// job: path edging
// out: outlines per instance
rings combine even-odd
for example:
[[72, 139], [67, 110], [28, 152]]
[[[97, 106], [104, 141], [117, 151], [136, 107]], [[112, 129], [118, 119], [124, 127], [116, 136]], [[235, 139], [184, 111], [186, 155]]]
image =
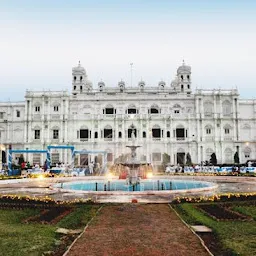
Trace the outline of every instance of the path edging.
[[71, 249], [80, 237], [84, 234], [87, 229], [89, 225], [94, 219], [98, 214], [103, 207], [105, 205], [102, 205], [97, 211], [95, 215], [95, 216], [92, 217], [86, 225], [82, 232], [79, 234], [71, 244], [62, 256], [67, 256]]
[[192, 229], [190, 225], [189, 225], [183, 220], [179, 214], [171, 205], [172, 204], [168, 204], [171, 210], [172, 209], [178, 217], [183, 223], [184, 225], [185, 223], [186, 228], [187, 226], [189, 230], [199, 239], [201, 244], [209, 254], [210, 256], [214, 256], [214, 253], [213, 255], [207, 246], [206, 246], [202, 238]]

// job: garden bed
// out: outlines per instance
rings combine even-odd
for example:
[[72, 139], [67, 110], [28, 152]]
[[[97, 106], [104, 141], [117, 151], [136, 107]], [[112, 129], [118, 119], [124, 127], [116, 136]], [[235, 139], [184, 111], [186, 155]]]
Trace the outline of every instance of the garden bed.
[[252, 220], [249, 217], [237, 212], [232, 211], [231, 209], [227, 208], [223, 205], [219, 204], [200, 204], [202, 205], [197, 205], [196, 207], [208, 214], [208, 215], [216, 220], [220, 221], [221, 220]]
[[68, 207], [53, 207], [51, 208], [42, 210], [39, 215], [35, 216], [33, 216], [25, 220], [24, 222], [27, 223], [33, 222], [47, 224], [54, 224], [58, 223], [61, 219], [69, 214], [72, 210], [72, 208]]

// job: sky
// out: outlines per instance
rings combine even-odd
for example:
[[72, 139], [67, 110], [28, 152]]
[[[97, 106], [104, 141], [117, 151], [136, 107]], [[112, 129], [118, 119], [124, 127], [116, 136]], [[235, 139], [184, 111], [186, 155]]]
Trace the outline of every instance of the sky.
[[0, 86], [1, 90], [0, 101], [23, 101], [26, 90], [72, 90], [72, 67], [77, 66], [79, 59], [86, 70], [88, 77], [96, 88], [99, 81], [104, 81], [107, 86], [116, 86], [121, 79], [125, 81], [127, 86], [131, 86], [131, 78], [130, 63], [133, 63], [132, 82], [135, 87], [142, 78], [148, 86], [156, 86], [161, 79], [165, 80], [168, 86], [175, 77], [177, 68], [182, 64], [182, 60], [192, 68], [192, 91], [197, 88], [208, 89], [218, 88], [228, 89], [237, 88], [242, 98], [254, 98], [256, 94], [255, 68], [256, 64], [256, 0], [211, 0], [131, 0], [127, 1], [101, 0], [88, 1], [84, 0], [46, 0], [42, 1], [34, 0], [2, 0], [0, 4]]

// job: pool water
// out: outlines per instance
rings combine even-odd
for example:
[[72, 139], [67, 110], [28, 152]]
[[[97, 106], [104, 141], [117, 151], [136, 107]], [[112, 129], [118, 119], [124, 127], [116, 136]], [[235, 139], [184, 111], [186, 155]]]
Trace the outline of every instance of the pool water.
[[185, 190], [190, 189], [205, 188], [213, 186], [213, 184], [209, 182], [194, 181], [186, 180], [188, 181], [181, 180], [177, 180], [163, 179], [161, 180], [143, 180], [140, 184], [132, 185], [128, 185], [125, 180], [121, 180], [115, 181], [113, 180], [109, 181], [99, 180], [78, 182], [62, 183], [56, 184], [55, 187], [69, 190], [92, 191], [128, 191], [132, 192], [135, 191], [150, 191], [173, 190]]

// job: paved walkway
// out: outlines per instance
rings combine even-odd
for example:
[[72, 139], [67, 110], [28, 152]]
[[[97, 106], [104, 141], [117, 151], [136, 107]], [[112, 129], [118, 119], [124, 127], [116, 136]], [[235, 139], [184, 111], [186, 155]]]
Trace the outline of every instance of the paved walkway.
[[124, 205], [117, 205], [105, 206], [94, 220], [90, 224], [86, 231], [77, 241], [71, 249], [67, 256], [79, 256], [83, 255], [90, 256], [126, 256], [137, 255], [158, 256], [162, 255], [167, 256], [195, 256], [204, 256], [209, 255], [203, 247], [198, 239], [180, 220], [175, 213], [171, 210], [167, 204], [128, 204]]

